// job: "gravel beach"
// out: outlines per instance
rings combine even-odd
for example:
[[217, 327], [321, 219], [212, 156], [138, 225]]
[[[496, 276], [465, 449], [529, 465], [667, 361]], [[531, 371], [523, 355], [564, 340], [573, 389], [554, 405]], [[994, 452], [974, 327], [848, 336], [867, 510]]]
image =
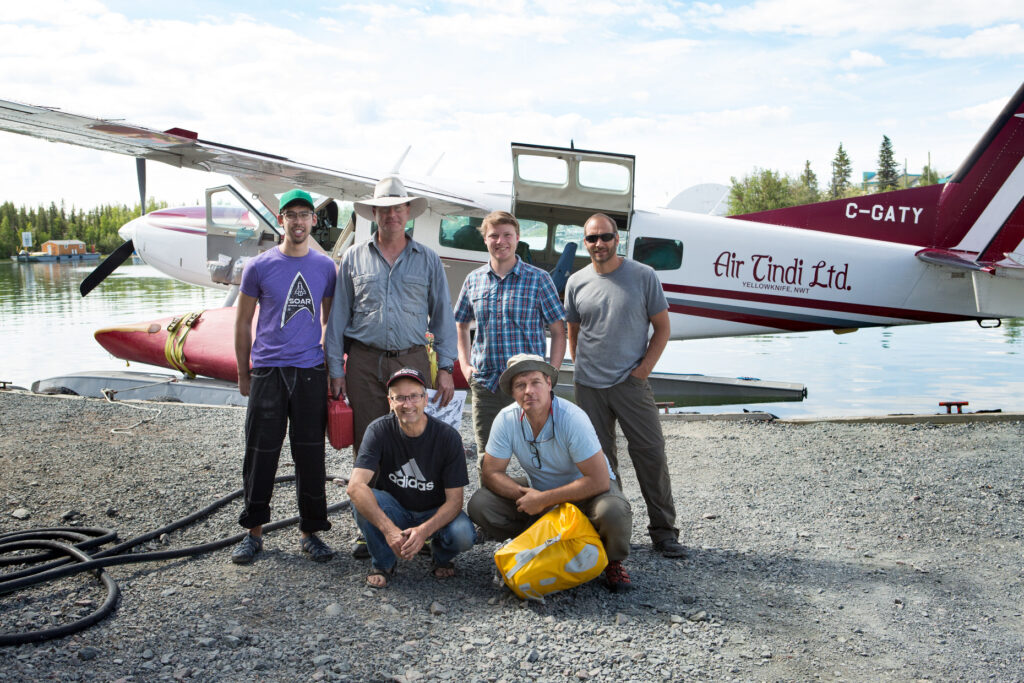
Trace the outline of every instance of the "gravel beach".
[[[76, 635], [48, 642], [0, 648], [0, 681], [53, 680], [599, 681], [750, 680], [1024, 680], [1024, 422], [908, 425], [693, 421], [666, 418], [664, 426], [685, 560], [668, 560], [653, 552], [646, 531], [646, 511], [630, 466], [623, 466], [623, 484], [634, 510], [633, 550], [627, 562], [635, 590], [611, 595], [599, 580], [548, 598], [545, 604], [523, 603], [493, 580], [492, 542], [457, 557], [458, 577], [444, 581], [430, 578], [428, 557], [402, 564], [390, 588], [374, 592], [362, 583], [369, 564], [349, 556], [356, 528], [347, 510], [333, 515], [334, 528], [321, 537], [340, 552], [329, 564], [315, 564], [301, 554], [295, 527], [268, 534], [264, 551], [251, 566], [234, 566], [224, 550], [188, 559], [109, 568], [123, 592], [112, 616]], [[158, 404], [159, 415], [98, 400], [0, 392], [0, 532], [52, 526], [111, 527], [125, 540], [195, 511], [240, 486], [244, 409]], [[0, 632], [12, 633], [70, 621], [100, 604], [106, 592], [86, 574], [0, 598]], [[186, 546], [237, 534], [238, 501], [208, 518], [145, 547], [153, 550]], [[283, 483], [275, 493], [275, 520], [295, 514], [294, 487]], [[346, 476], [352, 466], [351, 452], [328, 450], [328, 473]], [[328, 483], [329, 503], [345, 500], [344, 489]], [[470, 464], [469, 496], [477, 483], [474, 456]], [[286, 444], [280, 473], [291, 472]], [[124, 433], [110, 432], [154, 416]], [[462, 437], [471, 443], [467, 418]]]

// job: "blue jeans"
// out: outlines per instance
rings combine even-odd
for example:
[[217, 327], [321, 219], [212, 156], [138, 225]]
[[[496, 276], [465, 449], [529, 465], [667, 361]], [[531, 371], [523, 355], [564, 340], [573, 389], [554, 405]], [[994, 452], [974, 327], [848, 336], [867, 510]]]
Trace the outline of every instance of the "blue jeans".
[[[460, 511], [456, 518], [438, 531], [431, 538], [431, 544], [433, 561], [438, 564], [448, 563], [460, 552], [466, 551], [474, 545], [475, 537], [475, 527], [465, 512]], [[380, 530], [360, 514], [353, 505], [353, 514], [357, 525], [364, 537], [371, 557], [372, 565], [376, 568], [389, 572], [397, 562], [397, 558]], [[437, 508], [420, 511], [409, 511], [399, 504], [391, 494], [381, 490], [373, 489], [376, 500], [380, 508], [399, 529], [406, 529], [419, 525], [432, 517], [436, 513]]]

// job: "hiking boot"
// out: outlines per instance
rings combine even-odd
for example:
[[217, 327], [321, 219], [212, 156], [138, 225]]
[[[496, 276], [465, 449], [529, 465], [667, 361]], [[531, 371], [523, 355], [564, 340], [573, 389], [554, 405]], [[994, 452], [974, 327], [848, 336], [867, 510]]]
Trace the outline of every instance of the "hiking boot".
[[685, 558], [686, 554], [685, 547], [675, 539], [669, 538], [654, 542], [654, 549], [667, 558]]
[[330, 560], [334, 557], [334, 551], [314, 534], [311, 534], [301, 540], [300, 545], [302, 551], [310, 555], [311, 559], [317, 562], [326, 562]]
[[262, 536], [255, 536], [248, 532], [240, 543], [236, 546], [231, 555], [231, 561], [236, 564], [249, 564], [253, 562], [256, 554], [262, 551], [263, 545]]
[[605, 570], [605, 578], [608, 589], [612, 592], [628, 592], [632, 587], [628, 573], [620, 561], [610, 561]]
[[356, 540], [351, 553], [353, 558], [358, 559], [370, 559], [370, 554], [365, 539], [360, 535]]

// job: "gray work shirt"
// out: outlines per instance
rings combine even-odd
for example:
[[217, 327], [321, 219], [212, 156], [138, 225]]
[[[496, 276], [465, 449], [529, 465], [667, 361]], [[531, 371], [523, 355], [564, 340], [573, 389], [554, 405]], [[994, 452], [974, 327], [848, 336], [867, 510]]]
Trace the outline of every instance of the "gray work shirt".
[[620, 266], [608, 274], [598, 274], [590, 265], [573, 274], [567, 282], [565, 293], [566, 320], [570, 323], [579, 323], [573, 381], [585, 386], [598, 389], [607, 388], [624, 382], [632, 370], [638, 366], [646, 353], [650, 336], [650, 318], [669, 308], [656, 272], [649, 266], [624, 258]]
[[451, 367], [456, 357], [456, 332], [449, 292], [442, 263], [434, 251], [410, 238], [392, 267], [381, 253], [374, 237], [347, 250], [340, 266], [325, 336], [325, 347], [329, 376], [344, 377], [344, 340], [346, 336], [382, 350], [395, 351], [426, 343], [425, 333], [429, 330], [434, 336], [434, 346], [439, 367]]

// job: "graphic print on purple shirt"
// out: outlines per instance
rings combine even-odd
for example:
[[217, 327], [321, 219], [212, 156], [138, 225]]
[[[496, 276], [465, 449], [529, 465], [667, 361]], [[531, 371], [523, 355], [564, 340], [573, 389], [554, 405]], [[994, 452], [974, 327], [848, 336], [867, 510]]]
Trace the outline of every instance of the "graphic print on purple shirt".
[[256, 299], [259, 305], [257, 326], [251, 353], [253, 367], [314, 367], [324, 362], [322, 345], [321, 308], [323, 298], [333, 296], [336, 279], [336, 270], [333, 261], [326, 255], [312, 251], [301, 257], [286, 256], [276, 247], [264, 252], [247, 263], [242, 277], [241, 292]]
[[303, 311], [307, 311], [313, 320], [316, 320], [316, 307], [308, 285], [301, 272], [297, 272], [289, 289], [285, 305], [282, 311], [281, 320], [281, 329], [296, 315]]

